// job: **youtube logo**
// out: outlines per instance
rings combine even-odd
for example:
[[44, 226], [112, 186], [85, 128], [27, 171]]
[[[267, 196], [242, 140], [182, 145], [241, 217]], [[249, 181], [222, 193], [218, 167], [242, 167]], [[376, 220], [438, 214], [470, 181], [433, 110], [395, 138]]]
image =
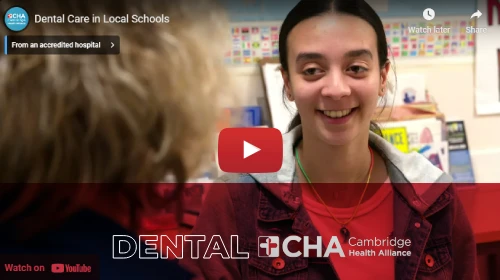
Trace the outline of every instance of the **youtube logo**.
[[273, 128], [226, 128], [220, 132], [218, 142], [218, 157], [219, 165], [222, 171], [230, 173], [270, 173], [279, 171], [281, 169], [283, 157], [283, 141], [281, 132], [277, 129]]

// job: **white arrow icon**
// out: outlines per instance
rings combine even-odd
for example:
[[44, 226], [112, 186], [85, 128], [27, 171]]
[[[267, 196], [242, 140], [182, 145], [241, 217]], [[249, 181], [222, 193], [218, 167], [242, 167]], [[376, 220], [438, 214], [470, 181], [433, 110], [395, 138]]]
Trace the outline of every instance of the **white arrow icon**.
[[244, 159], [256, 153], [261, 150], [261, 149], [245, 141], [243, 142], [244, 148], [243, 147], [244, 153]]
[[112, 41], [111, 43], [111, 48], [115, 47], [114, 46], [114, 43]]
[[474, 17], [480, 18], [482, 14], [478, 9], [477, 12], [473, 13], [471, 17], [471, 19]]

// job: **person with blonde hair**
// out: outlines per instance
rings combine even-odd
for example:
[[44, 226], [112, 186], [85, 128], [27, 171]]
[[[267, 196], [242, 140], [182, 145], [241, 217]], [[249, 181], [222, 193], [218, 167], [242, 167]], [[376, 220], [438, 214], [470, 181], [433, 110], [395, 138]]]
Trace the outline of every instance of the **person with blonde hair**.
[[[0, 253], [63, 253], [100, 255], [102, 279], [187, 279], [190, 275], [175, 264], [160, 259], [139, 261], [138, 255], [126, 260], [112, 260], [112, 235], [136, 235], [141, 219], [154, 210], [165, 208], [168, 202], [176, 202], [183, 184], [198, 172], [214, 148], [214, 134], [221, 102], [228, 91], [222, 51], [227, 29], [227, 20], [224, 11], [210, 0], [154, 1], [119, 1], [7, 0], [0, 3], [3, 12], [15, 5], [21, 7], [31, 15], [120, 16], [126, 15], [169, 16], [169, 22], [145, 23], [88, 23], [82, 24], [62, 23], [31, 23], [19, 34], [8, 31], [3, 25], [0, 32], [8, 35], [120, 35], [120, 55], [1, 55], [0, 63], [0, 182], [4, 183], [0, 189]], [[168, 198], [158, 196], [155, 183], [162, 182], [170, 174], [175, 180], [177, 187]]]

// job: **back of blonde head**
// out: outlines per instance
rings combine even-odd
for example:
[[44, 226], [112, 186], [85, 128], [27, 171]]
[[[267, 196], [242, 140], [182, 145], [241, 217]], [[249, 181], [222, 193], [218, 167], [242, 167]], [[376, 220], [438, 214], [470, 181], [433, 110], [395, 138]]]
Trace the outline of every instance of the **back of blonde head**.
[[[227, 90], [222, 86], [227, 76], [224, 72], [222, 56], [227, 29], [224, 14], [208, 0], [192, 1], [187, 0], [177, 1], [134, 0], [124, 1], [66, 1], [62, 0], [44, 1], [15, 1], [31, 14], [54, 15], [68, 14], [81, 15], [165, 15], [170, 17], [169, 23], [144, 24], [36, 24], [32, 22], [21, 35], [119, 35], [121, 42], [121, 55], [9, 55], [0, 57], [0, 181], [21, 183], [32, 182], [62, 182], [67, 183], [96, 182], [157, 182], [170, 173], [174, 173], [181, 182], [191, 175], [213, 149], [215, 123], [221, 98]], [[14, 1], [3, 1], [0, 6], [5, 11]], [[2, 25], [1, 33], [9, 33]]]
[[[34, 14], [47, 15], [126, 15], [169, 16], [169, 23], [130, 24], [37, 24], [32, 21], [20, 35], [120, 35], [121, 51], [120, 55], [9, 55], [0, 57], [0, 182], [17, 183], [17, 185], [3, 185], [0, 189], [0, 201], [7, 210], [0, 213], [0, 222], [15, 218], [33, 205], [38, 205], [31, 220], [24, 221], [30, 231], [45, 227], [82, 207], [95, 202], [96, 198], [109, 197], [109, 203], [125, 198], [129, 215], [136, 216], [139, 209], [153, 202], [154, 185], [140, 186], [122, 183], [150, 183], [162, 181], [168, 174], [174, 175], [177, 182], [185, 182], [214, 151], [216, 122], [222, 101], [228, 102], [228, 77], [223, 64], [223, 53], [228, 30], [225, 14], [209, 0], [127, 0], [123, 1], [105, 0], [72, 1], [60, 0], [29, 0], [0, 2], [3, 11], [14, 5], [23, 7], [33, 18]], [[34, 184], [30, 183], [79, 183], [64, 186], [51, 184]], [[80, 183], [120, 183], [112, 186]], [[157, 207], [165, 207], [165, 200], [156, 200]], [[0, 33], [12, 35], [2, 25]]]

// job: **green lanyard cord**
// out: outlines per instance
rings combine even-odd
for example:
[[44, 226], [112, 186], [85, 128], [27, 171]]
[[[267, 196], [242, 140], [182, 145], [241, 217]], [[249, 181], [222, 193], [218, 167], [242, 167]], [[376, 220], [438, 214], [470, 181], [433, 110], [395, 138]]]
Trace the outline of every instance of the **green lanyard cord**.
[[305, 171], [299, 158], [298, 149], [298, 147], [296, 147], [295, 150], [295, 157], [299, 167], [303, 175], [309, 184], [312, 184], [311, 181]]

